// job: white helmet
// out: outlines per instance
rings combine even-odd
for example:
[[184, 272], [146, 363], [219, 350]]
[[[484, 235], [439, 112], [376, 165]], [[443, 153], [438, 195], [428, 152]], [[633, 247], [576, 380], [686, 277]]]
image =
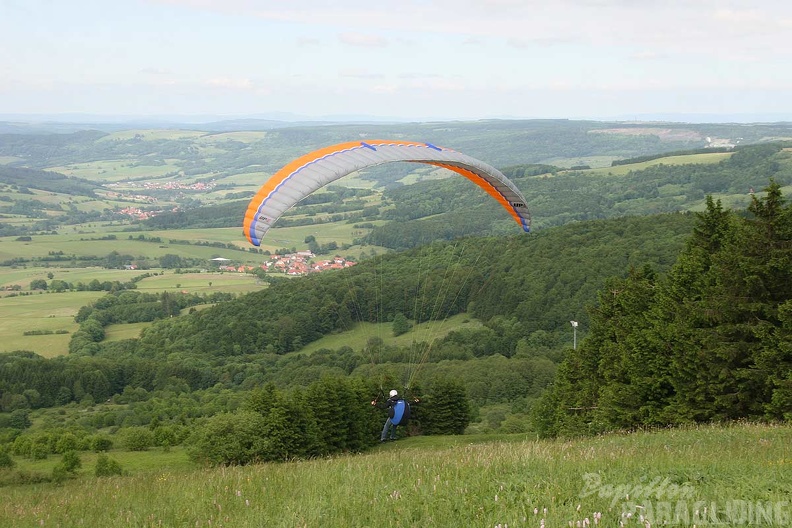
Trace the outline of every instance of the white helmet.
[[389, 394], [391, 398], [397, 396], [398, 393], [397, 390], [393, 389], [394, 390], [391, 390]]

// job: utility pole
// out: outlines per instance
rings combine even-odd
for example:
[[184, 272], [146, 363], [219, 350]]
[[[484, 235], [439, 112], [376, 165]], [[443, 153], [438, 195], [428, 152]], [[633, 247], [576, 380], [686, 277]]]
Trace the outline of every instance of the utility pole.
[[576, 331], [578, 324], [578, 322], [573, 320], [574, 321], [570, 321], [571, 324], [573, 328], [573, 350], [576, 350]]

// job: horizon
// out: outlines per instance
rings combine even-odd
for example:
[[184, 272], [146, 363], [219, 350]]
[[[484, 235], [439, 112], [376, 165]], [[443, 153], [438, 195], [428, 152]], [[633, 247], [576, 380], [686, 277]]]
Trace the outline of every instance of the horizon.
[[464, 119], [449, 117], [404, 118], [393, 116], [367, 115], [320, 115], [314, 116], [285, 113], [271, 113], [229, 115], [193, 114], [171, 115], [166, 114], [140, 115], [74, 113], [44, 114], [16, 114], [0, 113], [0, 123], [8, 125], [79, 125], [116, 126], [163, 128], [170, 126], [183, 126], [239, 123], [241, 131], [246, 123], [272, 123], [273, 127], [325, 124], [329, 125], [344, 124], [363, 124], [367, 125], [406, 124], [501, 121], [586, 121], [591, 122], [660, 125], [664, 124], [675, 125], [729, 124], [748, 125], [792, 124], [792, 114], [645, 114], [629, 116], [615, 116], [596, 118], [577, 118], [555, 117], [551, 118], [500, 116], [472, 119]]

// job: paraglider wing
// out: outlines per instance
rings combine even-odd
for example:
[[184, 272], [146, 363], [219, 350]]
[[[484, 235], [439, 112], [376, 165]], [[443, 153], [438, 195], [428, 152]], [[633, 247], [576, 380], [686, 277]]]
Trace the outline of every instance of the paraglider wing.
[[382, 140], [369, 140], [343, 143], [320, 149], [296, 159], [275, 173], [259, 190], [248, 206], [243, 225], [244, 234], [253, 245], [259, 246], [264, 235], [283, 213], [308, 195], [331, 182], [358, 170], [389, 162], [413, 162], [433, 165], [451, 170], [469, 179], [482, 188], [500, 203], [527, 233], [530, 228], [530, 218], [525, 199], [515, 185], [496, 169], [481, 161], [453, 150], [426, 143]]

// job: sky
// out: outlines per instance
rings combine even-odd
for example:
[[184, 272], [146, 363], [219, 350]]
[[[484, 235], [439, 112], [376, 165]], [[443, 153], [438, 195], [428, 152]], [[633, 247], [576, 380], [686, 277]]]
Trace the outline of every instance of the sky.
[[409, 120], [511, 118], [638, 118], [649, 115], [754, 116], [792, 118], [792, 3], [787, 0], [541, 0], [402, 0], [394, 3], [353, 0], [0, 0], [0, 115], [88, 114], [102, 116], [221, 116], [229, 118], [282, 115], [322, 118], [364, 116]]

